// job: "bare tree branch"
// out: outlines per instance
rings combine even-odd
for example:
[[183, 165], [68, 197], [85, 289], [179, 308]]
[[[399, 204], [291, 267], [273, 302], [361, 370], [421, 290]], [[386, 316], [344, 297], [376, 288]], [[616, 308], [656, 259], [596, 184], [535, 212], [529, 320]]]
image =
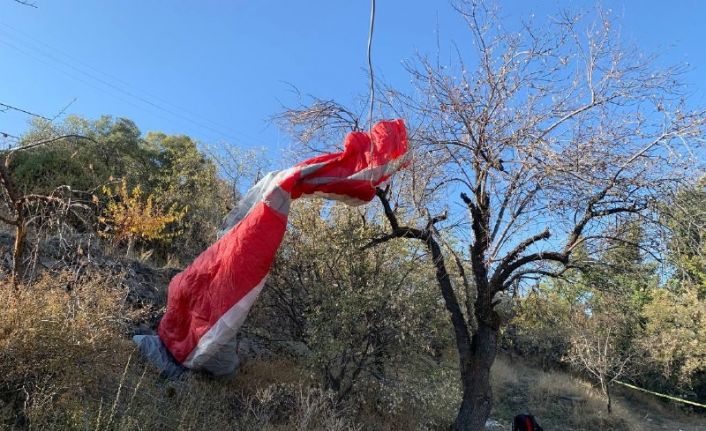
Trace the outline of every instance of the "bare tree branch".
[[35, 2], [30, 2], [26, 0], [14, 0], [15, 2], [23, 5], [26, 6], [34, 8], [38, 8], [38, 7]]
[[[51, 121], [50, 119], [46, 117], [18, 107], [0, 102], [0, 109], [4, 111], [9, 110], [20, 112], [28, 115], [46, 120]], [[19, 3], [36, 8], [33, 4], [28, 3], [21, 0], [13, 0]]]
[[39, 141], [26, 144], [12, 149], [7, 152], [6, 157], [8, 157], [13, 154], [17, 152], [24, 151], [65, 139], [86, 140], [97, 144], [98, 142], [92, 138], [87, 136], [75, 134], [67, 134]]

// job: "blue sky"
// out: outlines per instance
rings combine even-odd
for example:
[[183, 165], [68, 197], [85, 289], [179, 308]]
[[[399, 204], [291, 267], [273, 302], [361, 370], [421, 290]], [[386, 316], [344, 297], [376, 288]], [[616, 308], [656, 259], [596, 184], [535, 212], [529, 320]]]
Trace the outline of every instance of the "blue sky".
[[[366, 0], [267, 1], [203, 1], [146, 0], [140, 1], [36, 0], [37, 8], [26, 7], [9, 0], [0, 0], [0, 101], [52, 118], [74, 98], [66, 112], [92, 118], [105, 114], [130, 118], [145, 132], [152, 130], [188, 134], [209, 145], [225, 141], [245, 147], [267, 148], [270, 159], [290, 143], [268, 120], [285, 106], [298, 102], [292, 85], [302, 92], [348, 104], [367, 92], [366, 49], [370, 3]], [[625, 39], [646, 51], [660, 53], [664, 63], [690, 63], [690, 70], [684, 79], [693, 86], [695, 104], [706, 105], [706, 2], [695, 0], [670, 1], [602, 1], [602, 7], [612, 9]], [[447, 1], [378, 0], [374, 46], [374, 65], [379, 77], [403, 87], [409, 80], [400, 63], [417, 53], [435, 53], [437, 22], [443, 51], [449, 52], [451, 40], [462, 46], [469, 40], [463, 23]], [[502, 1], [504, 15], [513, 20], [533, 14], [540, 20], [567, 7], [574, 10], [590, 10], [594, 1], [523, 0]], [[26, 129], [28, 117], [20, 113], [0, 112], [0, 131], [20, 136]]]

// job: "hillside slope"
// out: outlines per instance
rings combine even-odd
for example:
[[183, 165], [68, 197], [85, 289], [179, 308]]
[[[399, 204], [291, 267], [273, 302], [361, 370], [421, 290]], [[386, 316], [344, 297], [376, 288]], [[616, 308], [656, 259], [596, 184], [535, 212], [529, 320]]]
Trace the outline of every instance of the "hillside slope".
[[706, 431], [706, 412], [689, 414], [673, 405], [662, 402], [650, 396], [618, 388], [613, 389], [614, 394], [612, 415], [607, 413], [605, 400], [598, 391], [585, 381], [577, 379], [561, 371], [543, 371], [516, 360], [512, 362], [506, 358], [499, 358], [493, 368], [493, 384], [496, 401], [492, 416], [502, 426], [489, 429], [510, 429], [510, 418], [517, 413], [528, 412], [537, 416], [541, 425], [547, 430], [577, 431], [582, 430], [659, 430]]
[[[140, 290], [132, 288], [137, 266], [125, 265], [118, 271], [88, 265], [80, 272], [61, 270], [41, 274], [32, 286], [23, 286], [16, 290], [5, 281], [0, 286], [0, 379], [0, 429], [17, 430], [106, 430], [161, 429], [204, 430], [208, 429], [331, 430], [365, 429], [376, 430], [444, 429], [452, 422], [457, 396], [454, 361], [425, 361], [424, 375], [411, 375], [427, 391], [414, 396], [435, 400], [434, 408], [420, 409], [411, 398], [400, 395], [394, 411], [374, 398], [376, 391], [360, 391], [370, 396], [341, 401], [320, 386], [320, 378], [304, 366], [296, 353], [287, 353], [260, 339], [256, 349], [251, 348], [239, 373], [233, 379], [219, 380], [196, 374], [177, 382], [166, 381], [141, 359], [130, 340], [132, 333], [142, 325], [153, 325], [156, 309], [144, 303], [163, 304], [160, 298], [134, 298]], [[606, 414], [604, 401], [588, 384], [560, 372], [545, 372], [519, 361], [501, 357], [493, 368], [493, 383], [496, 402], [489, 429], [509, 431], [511, 419], [516, 413], [531, 412], [547, 430], [665, 430], [706, 431], [706, 416], [684, 413], [670, 405], [640, 395], [617, 391], [613, 415]], [[163, 296], [167, 278], [158, 270], [138, 272], [161, 275], [150, 279], [152, 295]]]

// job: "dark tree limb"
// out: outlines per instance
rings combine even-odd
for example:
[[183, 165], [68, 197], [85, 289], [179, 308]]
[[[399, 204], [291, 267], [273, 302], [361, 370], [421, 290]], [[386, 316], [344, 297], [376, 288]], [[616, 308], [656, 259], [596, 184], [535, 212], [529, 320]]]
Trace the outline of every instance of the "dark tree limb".
[[559, 278], [563, 276], [565, 272], [572, 268], [576, 268], [571, 265], [567, 265], [557, 271], [551, 271], [539, 269], [530, 269], [517, 272], [510, 277], [503, 285], [502, 289], [505, 290], [511, 287], [515, 282], [520, 280], [524, 278], [529, 275], [536, 275], [545, 276], [553, 278]]
[[432, 217], [424, 230], [400, 225], [396, 215], [392, 209], [387, 196], [387, 191], [377, 188], [376, 194], [382, 205], [386, 217], [392, 228], [392, 232], [369, 243], [366, 247], [370, 247], [397, 238], [407, 238], [420, 240], [425, 243], [432, 256], [432, 262], [435, 268], [435, 274], [446, 308], [450, 314], [461, 365], [462, 374], [466, 374], [467, 367], [463, 366], [471, 359], [471, 339], [467, 323], [453, 288], [451, 281], [439, 243], [434, 237], [432, 231], [434, 223], [442, 220], [445, 216]]
[[[27, 217], [28, 210], [33, 203], [55, 204], [61, 207], [70, 209], [74, 207], [88, 208], [84, 204], [65, 200], [59, 197], [51, 195], [27, 194], [20, 194], [10, 174], [10, 163], [12, 155], [17, 152], [34, 148], [68, 138], [83, 139], [95, 142], [92, 138], [74, 134], [68, 134], [35, 142], [4, 152], [4, 160], [0, 165], [0, 184], [9, 198], [8, 207], [14, 214], [14, 220], [8, 217], [0, 216], [0, 221], [15, 226], [15, 237], [13, 255], [13, 267], [12, 274], [13, 284], [17, 285], [24, 271], [23, 264], [24, 244], [32, 218]], [[61, 186], [70, 189], [67, 186]]]
[[518, 186], [520, 177], [524, 174], [524, 168], [521, 168], [513, 177], [504, 194], [503, 199], [500, 205], [494, 226], [490, 235], [490, 241], [494, 241], [501, 224], [504, 217], [505, 211], [507, 210], [510, 200]]
[[540, 233], [526, 239], [519, 244], [500, 261], [500, 266], [505, 266], [511, 263], [517, 259], [517, 257], [533, 244], [539, 241], [544, 240], [550, 238], [551, 234], [549, 230], [545, 229], [544, 231]]
[[453, 257], [462, 280], [466, 297], [466, 312], [469, 320], [471, 320], [473, 315], [473, 308], [470, 299], [472, 296], [471, 288], [472, 289], [469, 279], [463, 266], [463, 262], [455, 251], [451, 250]]
[[566, 265], [569, 263], [569, 257], [568, 253], [552, 252], [538, 252], [523, 256], [507, 266], [499, 275], [498, 281], [504, 281], [516, 270], [529, 263], [540, 261], [554, 261]]
[[28, 150], [39, 146], [46, 145], [58, 141], [65, 139], [86, 140], [97, 144], [98, 142], [92, 138], [83, 135], [73, 134], [67, 134], [31, 143], [14, 148], [8, 151], [7, 155], [8, 157], [13, 154], [17, 152]]

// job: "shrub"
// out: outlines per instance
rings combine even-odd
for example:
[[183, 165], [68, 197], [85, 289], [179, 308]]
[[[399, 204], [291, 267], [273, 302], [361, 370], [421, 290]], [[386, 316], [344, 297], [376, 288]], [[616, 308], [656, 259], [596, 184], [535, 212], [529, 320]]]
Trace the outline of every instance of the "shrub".
[[103, 236], [109, 237], [115, 245], [123, 243], [127, 244], [127, 255], [130, 255], [137, 240], [158, 242], [159, 241], [167, 241], [181, 233], [179, 231], [168, 233], [164, 231], [171, 223], [177, 223], [184, 218], [188, 208], [187, 206], [178, 211], [174, 205], [166, 209], [159, 208], [154, 202], [154, 196], [150, 194], [144, 197], [140, 185], [135, 186], [132, 191], [128, 191], [127, 183], [125, 179], [113, 190], [107, 186], [103, 187], [103, 192], [112, 198], [105, 207], [105, 216], [99, 217], [99, 221], [107, 226], [107, 231], [101, 232]]
[[[349, 412], [335, 401], [335, 395], [316, 387], [302, 385], [297, 367], [284, 367], [282, 363], [259, 361], [246, 365], [241, 374], [230, 380], [218, 380], [193, 373], [181, 381], [169, 382], [160, 378], [153, 368], [141, 360], [128, 336], [133, 323], [142, 316], [128, 306], [125, 289], [121, 287], [121, 277], [98, 273], [85, 274], [76, 282], [76, 273], [67, 272], [43, 277], [29, 289], [15, 290], [6, 285], [0, 286], [0, 300], [4, 305], [0, 310], [0, 429], [125, 431], [138, 429], [153, 430], [171, 429], [188, 430], [234, 429], [293, 430], [321, 429], [343, 431], [361, 429], [351, 421]], [[272, 380], [263, 378], [274, 369], [280, 370]]]

